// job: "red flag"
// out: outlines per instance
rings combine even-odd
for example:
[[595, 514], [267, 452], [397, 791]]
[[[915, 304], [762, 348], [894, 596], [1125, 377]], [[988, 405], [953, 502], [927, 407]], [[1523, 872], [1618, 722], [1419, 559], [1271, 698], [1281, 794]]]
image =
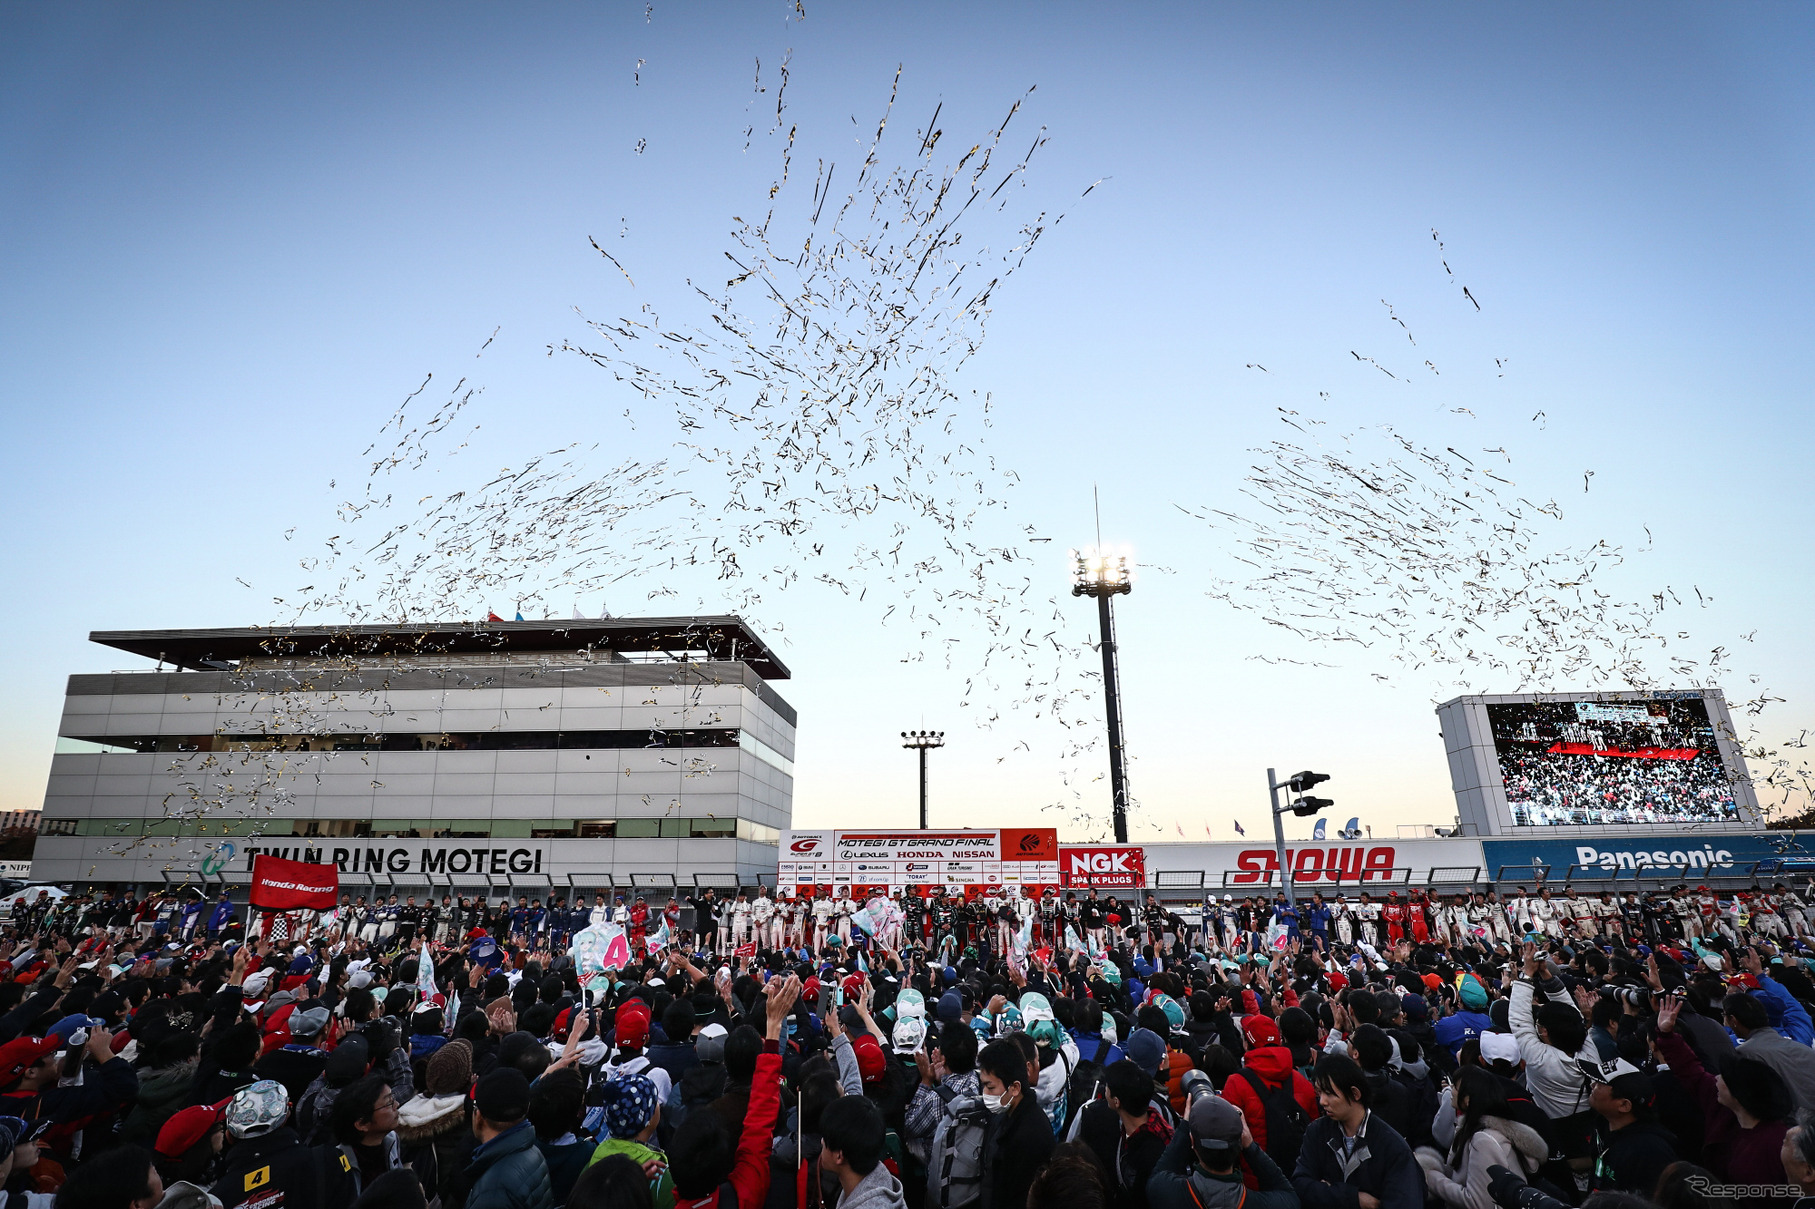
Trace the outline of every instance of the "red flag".
[[269, 910], [289, 910], [299, 908], [327, 909], [335, 907], [338, 896], [338, 870], [335, 864], [294, 861], [261, 854], [255, 855], [250, 900], [252, 906]]
[[754, 957], [756, 954], [756, 945], [753, 943], [746, 943], [738, 946], [735, 950], [735, 957], [741, 959]]
[[494, 612], [488, 612], [486, 620], [489, 622], [502, 622], [505, 620]]

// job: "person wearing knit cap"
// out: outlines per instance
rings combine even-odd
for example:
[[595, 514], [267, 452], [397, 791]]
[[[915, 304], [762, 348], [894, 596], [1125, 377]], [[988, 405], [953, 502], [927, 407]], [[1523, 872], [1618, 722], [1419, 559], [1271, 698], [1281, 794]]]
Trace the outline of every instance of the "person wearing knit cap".
[[464, 1169], [472, 1148], [466, 1098], [472, 1084], [474, 1051], [471, 1042], [459, 1038], [441, 1047], [426, 1063], [424, 1091], [408, 1099], [398, 1110], [398, 1135], [405, 1163], [423, 1173], [424, 1185], [430, 1197], [448, 1205], [457, 1201], [464, 1184]]
[[1228, 1079], [1224, 1087], [1224, 1097], [1242, 1111], [1247, 1120], [1255, 1143], [1264, 1150], [1267, 1146], [1265, 1098], [1278, 1090], [1288, 1090], [1308, 1121], [1317, 1117], [1320, 1111], [1315, 1088], [1293, 1065], [1291, 1051], [1282, 1044], [1277, 1024], [1267, 1016], [1251, 1015], [1241, 1021], [1241, 1031], [1248, 1048], [1242, 1059], [1242, 1068]]

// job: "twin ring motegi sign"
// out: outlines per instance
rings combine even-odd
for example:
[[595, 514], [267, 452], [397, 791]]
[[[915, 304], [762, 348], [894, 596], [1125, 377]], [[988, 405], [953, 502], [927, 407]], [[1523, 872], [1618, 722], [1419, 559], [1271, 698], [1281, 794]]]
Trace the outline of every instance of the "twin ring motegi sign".
[[258, 844], [240, 849], [249, 870], [253, 856], [263, 854], [287, 859], [335, 864], [342, 873], [379, 875], [393, 878], [404, 875], [506, 878], [514, 874], [541, 874], [549, 864], [546, 844], [469, 842], [425, 840], [367, 844], [344, 842]]

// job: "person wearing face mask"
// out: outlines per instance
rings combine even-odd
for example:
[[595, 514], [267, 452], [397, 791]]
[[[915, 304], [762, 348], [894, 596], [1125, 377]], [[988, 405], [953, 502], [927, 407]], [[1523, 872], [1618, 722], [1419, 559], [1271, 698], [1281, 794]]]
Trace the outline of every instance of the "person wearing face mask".
[[982, 1101], [993, 1115], [982, 1145], [980, 1209], [1024, 1209], [1032, 1182], [1055, 1148], [1055, 1139], [1049, 1122], [1028, 1085], [1028, 1063], [1019, 1047], [1008, 1041], [998, 1040], [985, 1047], [978, 1055], [977, 1062]]

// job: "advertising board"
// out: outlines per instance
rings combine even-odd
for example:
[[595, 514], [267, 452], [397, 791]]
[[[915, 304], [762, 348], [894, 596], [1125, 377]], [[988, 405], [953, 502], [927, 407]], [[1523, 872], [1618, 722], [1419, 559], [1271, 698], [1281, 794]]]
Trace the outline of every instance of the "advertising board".
[[1144, 848], [1133, 845], [1075, 846], [1060, 845], [1060, 884], [1066, 888], [1137, 888], [1145, 883]]
[[869, 829], [782, 832], [777, 882], [780, 894], [819, 896], [848, 886], [854, 896], [900, 889], [925, 894], [935, 887], [972, 896], [1015, 886], [1032, 895], [1059, 883], [1059, 852], [1055, 828], [1011, 828], [937, 831]]

